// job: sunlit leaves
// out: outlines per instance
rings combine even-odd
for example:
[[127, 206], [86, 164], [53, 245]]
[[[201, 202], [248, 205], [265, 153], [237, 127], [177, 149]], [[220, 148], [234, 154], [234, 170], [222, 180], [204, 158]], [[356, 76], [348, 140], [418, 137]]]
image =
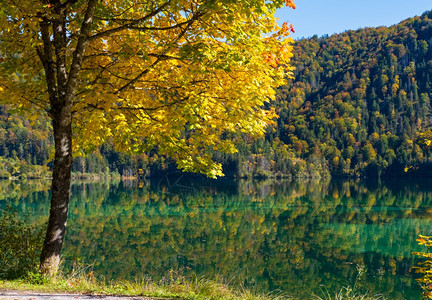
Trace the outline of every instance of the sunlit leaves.
[[[259, 1], [159, 1], [145, 2], [133, 0], [121, 1], [104, 0], [97, 6], [73, 105], [75, 138], [74, 145], [77, 154], [86, 154], [108, 140], [114, 141], [120, 151], [133, 152], [157, 149], [159, 153], [175, 158], [182, 170], [201, 172], [213, 177], [222, 175], [221, 166], [212, 161], [212, 151], [235, 152], [235, 147], [225, 137], [227, 132], [243, 132], [252, 136], [262, 135], [265, 128], [276, 116], [273, 109], [264, 109], [265, 103], [274, 98], [274, 88], [282, 85], [290, 74], [291, 40], [288, 35], [292, 28], [286, 24], [278, 30], [273, 16], [275, 9], [284, 5], [282, 1], [265, 2]], [[65, 18], [68, 38], [65, 48], [58, 49], [53, 40], [54, 64], [63, 57], [70, 70], [87, 2], [80, 0], [64, 9], [27, 0], [18, 7], [13, 0], [7, 0], [0, 4], [1, 43], [0, 82], [2, 101], [28, 111], [49, 110], [44, 68], [37, 55], [43, 45], [40, 32], [42, 19], [49, 23]], [[294, 8], [293, 1], [287, 1], [285, 5]]]
[[419, 244], [428, 247], [428, 252], [414, 252], [411, 254], [426, 258], [426, 260], [418, 263], [414, 268], [416, 273], [421, 274], [420, 278], [416, 279], [420, 284], [423, 290], [423, 294], [425, 298], [432, 299], [432, 253], [429, 252], [432, 247], [432, 237], [428, 236], [419, 235], [419, 237], [417, 240]]
[[296, 8], [295, 4], [293, 0], [286, 0], [286, 6], [290, 7], [294, 9]]

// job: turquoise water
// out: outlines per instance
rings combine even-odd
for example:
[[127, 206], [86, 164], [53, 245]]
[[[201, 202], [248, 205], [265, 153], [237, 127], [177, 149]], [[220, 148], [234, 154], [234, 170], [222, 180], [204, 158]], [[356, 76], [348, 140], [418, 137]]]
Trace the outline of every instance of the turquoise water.
[[[384, 294], [393, 299], [420, 299], [420, 290], [411, 267], [419, 260], [410, 252], [425, 250], [417, 245], [416, 239], [419, 234], [432, 234], [432, 186], [427, 180], [375, 182], [349, 181], [313, 181], [297, 182], [275, 181], [209, 181], [194, 178], [177, 181], [161, 180], [155, 182], [77, 183], [73, 184], [68, 226], [63, 257], [65, 268], [71, 268], [77, 261], [91, 264], [94, 271], [109, 280], [124, 279], [145, 276], [158, 280], [172, 271], [179, 274], [195, 274], [210, 278], [221, 276], [246, 286], [266, 291], [282, 291], [301, 298], [309, 298], [313, 293], [323, 296], [327, 291], [334, 293], [344, 286], [355, 286], [358, 290]], [[49, 211], [49, 190], [46, 182], [0, 182], [0, 210], [10, 204], [31, 222], [46, 218]]]

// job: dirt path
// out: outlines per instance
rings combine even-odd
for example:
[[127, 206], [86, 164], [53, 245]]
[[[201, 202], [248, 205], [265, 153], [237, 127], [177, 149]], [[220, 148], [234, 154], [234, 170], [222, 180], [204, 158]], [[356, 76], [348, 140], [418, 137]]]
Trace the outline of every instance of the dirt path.
[[52, 294], [44, 293], [29, 291], [0, 291], [0, 300], [70, 300], [68, 299], [75, 300], [134, 300], [170, 300], [166, 298], [153, 298], [133, 296], [109, 296], [105, 295], [69, 294]]

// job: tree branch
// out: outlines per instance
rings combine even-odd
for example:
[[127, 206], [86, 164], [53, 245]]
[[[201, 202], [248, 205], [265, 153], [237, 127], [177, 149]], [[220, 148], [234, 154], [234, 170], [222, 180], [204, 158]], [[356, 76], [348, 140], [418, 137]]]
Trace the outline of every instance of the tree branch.
[[57, 83], [58, 101], [61, 101], [63, 99], [66, 92], [66, 87], [68, 75], [66, 65], [66, 54], [65, 52], [67, 40], [66, 31], [66, 18], [64, 14], [65, 10], [58, 1], [56, 3], [54, 9], [56, 14], [56, 18], [52, 21], [53, 33], [53, 40], [55, 52], [56, 59]]
[[[159, 56], [150, 66], [135, 77], [134, 79], [127, 83], [117, 91], [114, 93], [117, 94], [123, 91], [135, 83], [143, 76], [147, 74], [150, 70], [153, 67], [159, 62], [163, 60], [163, 56], [169, 51], [169, 48], [166, 48]], [[186, 26], [182, 30], [173, 43], [177, 42], [185, 35], [187, 31], [193, 23], [196, 20], [205, 14], [204, 12], [199, 12], [201, 13], [196, 13], [189, 21]]]
[[111, 29], [101, 32], [98, 33], [90, 37], [89, 36], [89, 41], [92, 41], [96, 39], [102, 38], [129, 28], [131, 26], [133, 26], [137, 24], [155, 16], [159, 13], [166, 7], [170, 4], [171, 0], [168, 0], [168, 1], [161, 5], [160, 7], [144, 16], [141, 18], [135, 20], [131, 20], [130, 23]]
[[82, 64], [86, 47], [89, 41], [89, 37], [92, 23], [93, 23], [93, 18], [97, 4], [99, 0], [89, 0], [88, 4], [83, 21], [78, 39], [77, 45], [75, 50], [73, 53], [73, 57], [70, 71], [69, 76], [67, 83], [67, 87], [66, 94], [68, 98], [68, 102], [73, 103], [73, 98], [75, 89], [77, 85], [78, 77], [80, 71], [82, 67]]
[[161, 58], [157, 58], [149, 67], [144, 70], [134, 78], [117, 90], [114, 94], [118, 94], [125, 90], [129, 87], [137, 82], [140, 78], [148, 73], [156, 64], [162, 60]]
[[[127, 29], [131, 29], [141, 31], [146, 31], [150, 30], [159, 31], [163, 31], [170, 30], [181, 27], [195, 21], [195, 20], [201, 16], [197, 14], [197, 15], [194, 15], [194, 17], [186, 21], [170, 26], [164, 27], [152, 27], [134, 26], [128, 26]], [[195, 16], [197, 17], [196, 19], [195, 17]]]
[[57, 85], [56, 81], [54, 64], [53, 56], [53, 52], [51, 44], [49, 27], [50, 23], [46, 17], [41, 16], [42, 22], [41, 20], [39, 24], [41, 29], [41, 35], [43, 43], [43, 47], [37, 47], [36, 50], [45, 70], [45, 76], [50, 102], [53, 103], [57, 100]]

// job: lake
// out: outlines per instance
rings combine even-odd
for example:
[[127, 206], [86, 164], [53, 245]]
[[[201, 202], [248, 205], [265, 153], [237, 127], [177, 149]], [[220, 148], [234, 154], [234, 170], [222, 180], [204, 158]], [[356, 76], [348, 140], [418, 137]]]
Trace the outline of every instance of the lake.
[[[109, 280], [128, 279], [145, 276], [158, 280], [172, 272], [185, 275], [194, 274], [208, 278], [219, 276], [248, 287], [266, 291], [280, 291], [302, 298], [311, 297], [312, 293], [322, 296], [327, 292], [333, 293], [345, 286], [355, 286], [358, 290], [384, 294], [393, 299], [420, 299], [420, 289], [414, 278], [412, 268], [418, 260], [411, 252], [426, 250], [416, 244], [418, 234], [432, 235], [432, 185], [430, 180], [352, 181], [327, 180], [321, 181], [264, 181], [222, 180], [216, 181], [185, 177], [178, 180], [166, 178], [150, 182], [99, 182], [93, 183], [75, 182], [72, 187], [68, 226], [63, 256], [65, 268], [71, 268], [75, 262], [91, 264], [94, 272]], [[49, 212], [49, 182], [33, 181], [0, 181], [0, 210], [9, 205], [17, 209], [21, 217], [33, 222], [45, 219]]]

